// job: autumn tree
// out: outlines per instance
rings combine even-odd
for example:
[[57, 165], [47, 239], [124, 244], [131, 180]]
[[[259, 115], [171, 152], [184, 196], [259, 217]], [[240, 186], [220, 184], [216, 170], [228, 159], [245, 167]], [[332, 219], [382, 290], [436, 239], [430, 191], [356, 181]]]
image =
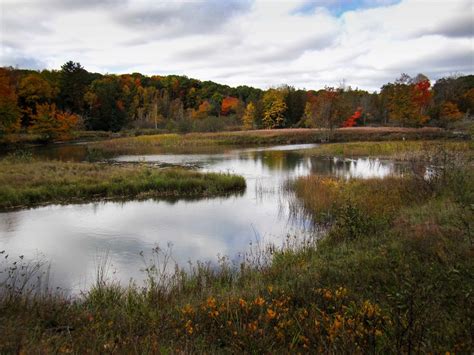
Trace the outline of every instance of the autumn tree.
[[457, 104], [460, 110], [464, 112], [461, 102], [463, 96], [470, 90], [474, 88], [474, 75], [469, 75], [467, 76], [453, 76], [442, 78], [437, 80], [433, 87], [433, 93], [434, 104], [438, 106], [447, 101]]
[[285, 115], [287, 108], [284, 98], [284, 94], [281, 90], [275, 89], [269, 89], [264, 95], [262, 100], [263, 102], [263, 114], [262, 121], [263, 127], [267, 129], [280, 128], [284, 126], [285, 122]]
[[237, 98], [229, 96], [227, 96], [222, 100], [221, 109], [221, 114], [225, 116], [229, 115], [231, 113], [235, 113], [239, 110], [240, 100]]
[[353, 115], [352, 115], [342, 123], [342, 127], [351, 128], [349, 127], [354, 127], [357, 123], [357, 121], [361, 118], [362, 114], [362, 109], [360, 106], [354, 113]]
[[430, 89], [431, 85], [430, 80], [426, 76], [422, 74], [418, 74], [413, 81], [413, 100], [418, 110], [419, 116], [422, 124], [429, 120], [427, 113], [429, 107], [432, 100], [432, 93]]
[[464, 114], [460, 111], [458, 107], [455, 103], [448, 101], [442, 104], [440, 109], [440, 113], [439, 117], [443, 125], [449, 125], [454, 122], [461, 120], [464, 116]]
[[425, 76], [419, 75], [414, 79], [403, 73], [402, 76], [394, 83], [390, 83], [382, 87], [381, 94], [389, 120], [403, 126], [419, 126], [425, 123], [429, 118], [427, 111], [431, 98], [431, 94], [429, 90], [430, 86], [430, 82]]
[[33, 73], [27, 75], [21, 79], [18, 88], [19, 103], [23, 114], [22, 120], [25, 127], [29, 126], [30, 121], [30, 117], [36, 114], [36, 109], [37, 105], [45, 103], [50, 103], [53, 98], [53, 89], [49, 83], [49, 82], [42, 78], [39, 73]]
[[170, 103], [168, 118], [175, 121], [180, 121], [184, 120], [185, 117], [184, 106], [181, 100], [178, 98], [179, 99], [172, 100]]
[[20, 128], [20, 117], [21, 117], [19, 108], [17, 104], [17, 97], [11, 76], [11, 70], [4, 68], [0, 68], [0, 136], [11, 133], [17, 132]]
[[164, 117], [167, 113], [169, 104], [169, 100], [167, 95], [162, 95], [159, 89], [158, 89], [153, 86], [143, 88], [139, 86], [136, 93], [130, 101], [128, 110], [135, 119], [135, 124], [141, 127], [152, 127], [156, 128], [164, 121]]
[[445, 103], [449, 102], [457, 106], [460, 112], [466, 114], [474, 112], [474, 75], [461, 76], [453, 76], [442, 78], [437, 80], [433, 87], [433, 107], [431, 110], [431, 115], [436, 118], [442, 123], [445, 123], [442, 118], [441, 111]]
[[247, 130], [249, 130], [255, 128], [256, 120], [256, 115], [257, 113], [255, 105], [251, 102], [247, 105], [244, 114], [242, 117], [243, 128]]
[[306, 104], [304, 118], [306, 126], [333, 129], [341, 125], [344, 120], [353, 110], [351, 105], [344, 93], [342, 89], [336, 89], [331, 87], [327, 87], [311, 97]]
[[55, 104], [43, 103], [45, 104], [38, 104], [36, 108], [36, 113], [31, 118], [31, 123], [29, 130], [34, 133], [40, 134], [45, 141], [53, 141], [59, 139], [69, 139], [71, 135], [71, 131], [77, 126], [79, 119], [77, 115], [58, 110]]
[[193, 110], [191, 114], [193, 119], [202, 119], [207, 118], [210, 114], [212, 110], [212, 106], [209, 101], [205, 100], [199, 106], [197, 110]]

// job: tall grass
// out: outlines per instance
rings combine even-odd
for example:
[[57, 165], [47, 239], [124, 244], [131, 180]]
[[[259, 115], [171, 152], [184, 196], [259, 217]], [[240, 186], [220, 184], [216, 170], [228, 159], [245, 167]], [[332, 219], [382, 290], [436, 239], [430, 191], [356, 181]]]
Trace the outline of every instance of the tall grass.
[[119, 166], [107, 164], [91, 163], [76, 163], [56, 161], [31, 161], [5, 159], [0, 162], [0, 209], [6, 209], [50, 203], [61, 203], [76, 202], [107, 198], [190, 197], [214, 196], [240, 192], [245, 189], [245, 178], [228, 174], [202, 173], [181, 169], [159, 169], [144, 165], [127, 165]]
[[365, 142], [359, 142], [337, 143], [321, 145], [316, 148], [305, 150], [304, 154], [315, 156], [326, 156], [330, 157], [339, 156], [346, 157], [369, 156], [373, 156], [381, 158], [388, 157], [393, 159], [409, 161], [415, 159], [419, 160], [421, 158], [435, 155], [437, 150], [442, 149], [463, 154], [471, 154], [473, 146], [472, 141], [430, 141], [422, 140], [418, 141], [412, 140], [401, 141]]

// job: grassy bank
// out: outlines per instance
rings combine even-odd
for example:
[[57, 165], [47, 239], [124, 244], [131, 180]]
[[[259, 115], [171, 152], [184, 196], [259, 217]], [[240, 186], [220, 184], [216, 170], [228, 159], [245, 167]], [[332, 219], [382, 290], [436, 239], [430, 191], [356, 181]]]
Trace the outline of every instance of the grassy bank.
[[[290, 238], [286, 247], [253, 250], [238, 266], [223, 260], [217, 269], [199, 263], [188, 273], [178, 270], [171, 277], [163, 277], [159, 262], [145, 265], [148, 281], [146, 288], [118, 286], [99, 277], [96, 286], [79, 298], [73, 299], [58, 295], [29, 296], [17, 276], [25, 262], [21, 261], [12, 267], [0, 298], [0, 352], [61, 352], [86, 353], [91, 352], [164, 353], [185, 352], [366, 353], [469, 353], [474, 348], [474, 283], [473, 232], [474, 174], [472, 166], [454, 154], [446, 166], [428, 182], [417, 175], [411, 177], [346, 181], [315, 176], [299, 178], [293, 185], [297, 198], [292, 206], [296, 213], [305, 213], [328, 228], [328, 235], [320, 241], [316, 238], [302, 242]], [[156, 258], [167, 259], [166, 255], [156, 249]]]
[[245, 187], [245, 181], [242, 177], [223, 174], [202, 173], [181, 169], [161, 169], [138, 165], [113, 166], [108, 164], [78, 163], [55, 161], [40, 161], [29, 159], [24, 160], [7, 158], [0, 161], [0, 210], [32, 206], [40, 204], [79, 202], [107, 198], [121, 199], [126, 198], [166, 197], [173, 198], [215, 196], [243, 191]]
[[[154, 135], [164, 133], [164, 130], [156, 129], [131, 129], [117, 132], [107, 131], [88, 131], [82, 130], [72, 131], [68, 140], [63, 142], [76, 142], [93, 141], [126, 137], [132, 137], [144, 135]], [[40, 145], [45, 143], [41, 135], [33, 133], [15, 133], [6, 135], [0, 136], [0, 148], [11, 148], [35, 145]]]
[[[419, 129], [398, 127], [355, 127], [353, 128], [342, 128], [331, 131], [323, 129], [290, 129], [217, 132], [213, 133], [195, 133], [181, 134], [171, 133], [158, 129], [133, 129], [116, 132], [102, 131], [72, 131], [70, 142], [97, 141], [106, 141], [120, 139], [128, 145], [151, 145], [155, 146], [182, 145], [196, 145], [198, 139], [208, 144], [219, 144], [234, 145], [245, 144], [249, 145], [254, 144], [308, 143], [325, 141], [339, 142], [367, 140], [408, 139], [462, 138], [468, 134], [466, 129], [463, 133], [455, 133], [439, 128], [423, 128]], [[0, 137], [0, 147], [8, 148], [29, 145], [42, 144], [41, 136], [30, 133], [20, 133]]]
[[121, 138], [106, 140], [90, 144], [90, 148], [100, 151], [106, 155], [142, 153], [151, 153], [165, 149], [190, 147], [219, 146], [225, 145], [232, 146], [245, 146], [314, 143], [327, 142], [345, 142], [350, 141], [420, 139], [428, 140], [432, 139], [459, 138], [451, 132], [436, 128], [425, 128], [419, 129], [405, 128], [379, 127], [377, 128], [348, 128], [331, 131], [318, 129], [291, 129], [246, 131], [211, 133], [167, 134]]
[[[314, 249], [281, 257], [282, 265], [294, 265], [299, 261], [304, 263], [305, 272], [313, 275], [312, 280], [330, 289], [341, 286], [354, 292], [359, 302], [367, 299], [378, 306], [386, 321], [382, 327], [379, 339], [375, 341], [373, 349], [383, 353], [438, 352], [470, 352], [473, 348], [474, 284], [473, 237], [472, 232], [474, 217], [472, 206], [474, 198], [473, 172], [472, 168], [451, 171], [430, 182], [415, 178], [406, 179], [364, 180], [345, 181], [315, 177], [299, 179], [295, 187], [304, 211], [313, 216], [315, 220], [326, 222], [331, 226], [327, 237]], [[342, 321], [343, 333], [347, 333], [347, 321]], [[297, 266], [291, 271], [295, 274], [303, 271]]]
[[398, 160], [418, 160], [428, 158], [443, 150], [472, 156], [474, 146], [472, 141], [455, 141], [435, 140], [431, 141], [421, 140], [404, 140], [406, 141], [360, 142], [334, 143], [321, 145], [316, 148], [302, 151], [304, 154], [312, 156], [341, 157], [350, 157], [367, 156], [383, 158], [390, 158]]

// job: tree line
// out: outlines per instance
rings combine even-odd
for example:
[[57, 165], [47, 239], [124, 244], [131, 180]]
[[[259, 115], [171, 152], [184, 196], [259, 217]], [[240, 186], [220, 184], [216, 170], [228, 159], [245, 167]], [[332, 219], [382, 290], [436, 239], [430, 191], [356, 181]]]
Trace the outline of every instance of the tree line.
[[73, 129], [109, 131], [136, 128], [152, 128], [178, 132], [250, 129], [267, 129], [297, 127], [321, 127], [325, 128], [350, 127], [357, 125], [392, 125], [417, 127], [425, 125], [447, 126], [468, 116], [474, 111], [474, 75], [446, 77], [438, 80], [432, 85], [428, 77], [422, 74], [411, 77], [404, 73], [394, 82], [383, 85], [379, 92], [370, 92], [345, 86], [329, 87], [319, 90], [305, 90], [286, 85], [266, 90], [245, 86], [232, 87], [209, 81], [202, 81], [178, 75], [158, 76], [146, 76], [139, 73], [117, 75], [93, 73], [89, 72], [78, 63], [69, 61], [58, 70], [46, 70], [38, 71], [9, 68], [0, 68], [0, 135], [22, 132], [32, 132], [42, 135], [45, 140], [65, 139]]

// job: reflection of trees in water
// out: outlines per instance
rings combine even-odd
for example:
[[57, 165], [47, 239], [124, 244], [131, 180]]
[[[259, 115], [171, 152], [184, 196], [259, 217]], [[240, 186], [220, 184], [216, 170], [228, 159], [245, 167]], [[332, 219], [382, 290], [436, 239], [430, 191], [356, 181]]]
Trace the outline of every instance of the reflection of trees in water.
[[296, 153], [285, 151], [250, 151], [246, 155], [240, 156], [240, 159], [252, 159], [256, 163], [261, 161], [262, 165], [273, 171], [293, 171], [300, 167], [303, 163], [303, 159], [301, 155]]
[[86, 145], [81, 145], [77, 144], [73, 145], [68, 145], [64, 145], [39, 147], [33, 150], [33, 154], [41, 158], [65, 161], [82, 161], [86, 159], [87, 149]]
[[329, 158], [313, 157], [311, 160], [311, 173], [321, 175], [326, 175], [345, 178], [358, 177], [364, 178], [377, 177], [383, 177], [394, 174], [398, 175], [403, 174], [403, 166], [397, 165], [392, 162], [384, 162], [377, 159], [365, 158], [351, 159]]
[[326, 175], [331, 175], [337, 168], [336, 164], [340, 165], [339, 169], [343, 168], [344, 164], [344, 162], [336, 162], [332, 159], [316, 157], [312, 157], [310, 158], [311, 168], [311, 173], [313, 174]]
[[92, 206], [94, 214], [98, 213], [101, 206], [105, 205], [112, 202], [118, 204], [124, 207], [129, 203], [133, 203], [143, 201], [149, 201], [160, 202], [164, 203], [169, 206], [172, 206], [180, 202], [195, 202], [200, 201], [221, 200], [223, 201], [229, 198], [236, 197], [240, 197], [245, 194], [245, 190], [243, 191], [237, 191], [227, 192], [220, 194], [212, 196], [179, 196], [181, 197], [173, 196], [160, 196], [156, 197], [152, 196], [145, 196], [142, 198], [138, 197], [130, 198], [111, 198], [105, 201], [94, 202]]

